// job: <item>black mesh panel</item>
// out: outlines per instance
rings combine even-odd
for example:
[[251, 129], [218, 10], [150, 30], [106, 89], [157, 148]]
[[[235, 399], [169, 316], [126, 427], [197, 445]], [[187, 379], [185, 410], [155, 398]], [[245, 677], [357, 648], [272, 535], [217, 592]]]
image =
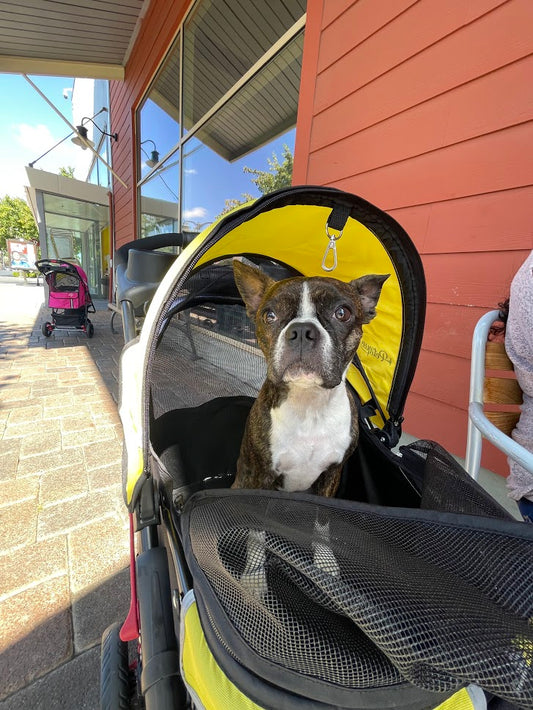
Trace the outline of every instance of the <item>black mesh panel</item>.
[[220, 491], [194, 497], [186, 508], [188, 560], [192, 568], [197, 591], [208, 611], [208, 620], [241, 661], [259, 675], [273, 682], [273, 667], [285, 668], [290, 682], [291, 673], [309, 680], [309, 697], [314, 697], [317, 682], [344, 688], [360, 689], [392, 686], [404, 680], [428, 691], [449, 692], [471, 682], [522, 707], [533, 707], [533, 608], [531, 555], [533, 531], [521, 523], [468, 515], [385, 508], [285, 493]]

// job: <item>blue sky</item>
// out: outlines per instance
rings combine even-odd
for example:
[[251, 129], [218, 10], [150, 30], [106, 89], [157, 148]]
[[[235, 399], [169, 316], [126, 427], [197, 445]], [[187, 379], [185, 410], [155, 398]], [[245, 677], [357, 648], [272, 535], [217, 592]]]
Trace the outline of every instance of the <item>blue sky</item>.
[[[25, 167], [69, 134], [69, 127], [21, 75], [0, 74], [0, 96], [3, 100], [0, 109], [0, 153], [2, 157], [0, 175], [0, 199], [5, 195], [25, 198], [24, 185], [28, 184]], [[244, 165], [254, 168], [268, 169], [267, 159], [274, 153], [281, 159], [284, 142], [294, 148], [294, 132], [292, 131], [230, 165], [206, 148], [195, 154], [193, 161], [187, 161], [183, 199], [184, 217], [201, 222], [213, 220], [222, 209], [226, 198], [240, 198], [245, 191], [255, 196], [259, 194], [249, 176], [241, 172]], [[68, 139], [37, 162], [35, 167], [57, 174], [60, 167], [75, 167], [75, 177], [84, 181], [87, 173], [79, 174], [86, 165], [85, 154]], [[74, 78], [31, 76], [32, 80], [65, 117], [72, 124], [71, 90]], [[147, 193], [159, 198], [173, 201], [173, 195], [177, 190], [177, 176], [165, 172], [164, 181], [156, 177], [153, 187]], [[168, 127], [159, 117], [157, 131], [152, 131], [159, 140], [166, 129], [172, 134], [163, 149], [167, 150], [176, 140], [176, 127]], [[174, 181], [171, 193], [165, 187]], [[148, 152], [153, 148], [147, 143]]]
[[[0, 198], [7, 194], [14, 197], [24, 197], [23, 184], [27, 184], [25, 167], [29, 162], [33, 161], [69, 133], [68, 126], [21, 75], [7, 74], [0, 74], [0, 96], [2, 100], [0, 108], [0, 152], [1, 156], [0, 185]], [[67, 99], [63, 98], [64, 89], [72, 89], [73, 78], [30, 77], [32, 80], [61, 111], [68, 121], [72, 123], [72, 112], [69, 91]], [[41, 168], [57, 174], [59, 167], [75, 166], [76, 156], [80, 149], [75, 146], [68, 140], [36, 164], [35, 168]]]

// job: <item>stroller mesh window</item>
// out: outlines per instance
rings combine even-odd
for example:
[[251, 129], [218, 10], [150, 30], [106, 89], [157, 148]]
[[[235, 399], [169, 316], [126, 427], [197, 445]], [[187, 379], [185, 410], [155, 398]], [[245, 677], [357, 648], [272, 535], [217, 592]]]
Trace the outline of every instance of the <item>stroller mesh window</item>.
[[243, 307], [236, 304], [224, 305], [205, 302], [200, 305], [177, 312], [173, 315], [157, 348], [152, 371], [152, 387], [153, 411], [156, 418], [170, 410], [185, 407], [195, 407], [215, 398], [242, 395], [255, 397], [265, 376], [264, 358], [256, 343], [252, 327]]
[[74, 291], [78, 288], [80, 281], [78, 277], [72, 274], [64, 273], [54, 273], [54, 282], [53, 286], [55, 290], [60, 291]]
[[[262, 353], [257, 344], [254, 326], [248, 317], [234, 282], [231, 260], [223, 260], [201, 268], [192, 274], [185, 282], [178, 286], [166, 312], [161, 328], [149, 378], [154, 418], [170, 410], [185, 407], [196, 407], [216, 397], [241, 396], [256, 396], [265, 378], [266, 367]], [[294, 276], [297, 272], [273, 260], [255, 257], [254, 261], [275, 279]]]
[[[244, 428], [249, 410], [265, 378], [266, 367], [263, 355], [256, 342], [254, 326], [247, 315], [234, 281], [231, 260], [224, 260], [201, 268], [177, 286], [161, 321], [155, 350], [149, 371], [151, 413], [150, 440], [153, 452], [159, 458], [153, 463], [174, 491], [187, 486], [190, 492], [196, 486], [230, 485], [234, 476]], [[258, 259], [277, 279], [295, 274], [275, 261]]]
[[[187, 510], [188, 560], [192, 565], [198, 595], [219, 635], [246, 664], [249, 648], [257, 655], [253, 670], [264, 677], [263, 663], [272, 663], [301, 674], [346, 688], [386, 687], [406, 680], [432, 693], [457, 690], [465, 682], [473, 682], [524, 707], [533, 707], [532, 630], [528, 620], [533, 612], [528, 536], [520, 523], [511, 522], [504, 531], [491, 522], [436, 518], [432, 514], [401, 511], [392, 515], [389, 510], [265, 492], [242, 491], [237, 494], [206, 492]], [[329, 523], [327, 541], [317, 536], [316, 519]]]

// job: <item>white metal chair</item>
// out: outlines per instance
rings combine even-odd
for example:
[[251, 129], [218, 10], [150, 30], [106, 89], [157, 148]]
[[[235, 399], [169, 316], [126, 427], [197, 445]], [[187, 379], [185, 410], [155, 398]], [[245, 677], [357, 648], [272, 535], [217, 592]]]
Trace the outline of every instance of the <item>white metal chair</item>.
[[514, 368], [506, 353], [504, 343], [488, 342], [488, 336], [491, 325], [499, 318], [499, 311], [493, 310], [482, 316], [474, 329], [472, 344], [468, 426], [465, 465], [466, 471], [477, 480], [480, 465], [483, 437], [529, 471], [533, 473], [533, 454], [512, 439], [511, 434], [520, 415], [519, 406], [522, 401], [522, 393], [517, 381], [512, 375]]

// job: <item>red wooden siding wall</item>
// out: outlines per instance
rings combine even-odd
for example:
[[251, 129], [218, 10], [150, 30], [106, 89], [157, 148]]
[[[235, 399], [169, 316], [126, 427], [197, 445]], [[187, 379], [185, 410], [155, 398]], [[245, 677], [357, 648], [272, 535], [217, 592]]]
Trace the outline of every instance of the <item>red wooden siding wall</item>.
[[[296, 144], [294, 183], [326, 184], [357, 193], [392, 214], [409, 233], [423, 257], [428, 289], [426, 332], [418, 368], [406, 409], [405, 431], [417, 436], [436, 439], [453, 453], [464, 456], [466, 440], [470, 345], [472, 330], [479, 316], [508, 295], [510, 279], [533, 245], [533, 81], [533, 3], [529, 0], [386, 0], [309, 0]], [[482, 465], [507, 474], [507, 463], [500, 453], [486, 445]]]
[[124, 82], [110, 81], [111, 120], [114, 132], [118, 132], [119, 140], [113, 147], [113, 168], [129, 187], [125, 188], [115, 179], [114, 183], [115, 248], [137, 237], [136, 212], [136, 188], [135, 123], [135, 111], [145, 91], [173, 40], [185, 11], [189, 5], [188, 0], [154, 0], [150, 4], [126, 67]]

